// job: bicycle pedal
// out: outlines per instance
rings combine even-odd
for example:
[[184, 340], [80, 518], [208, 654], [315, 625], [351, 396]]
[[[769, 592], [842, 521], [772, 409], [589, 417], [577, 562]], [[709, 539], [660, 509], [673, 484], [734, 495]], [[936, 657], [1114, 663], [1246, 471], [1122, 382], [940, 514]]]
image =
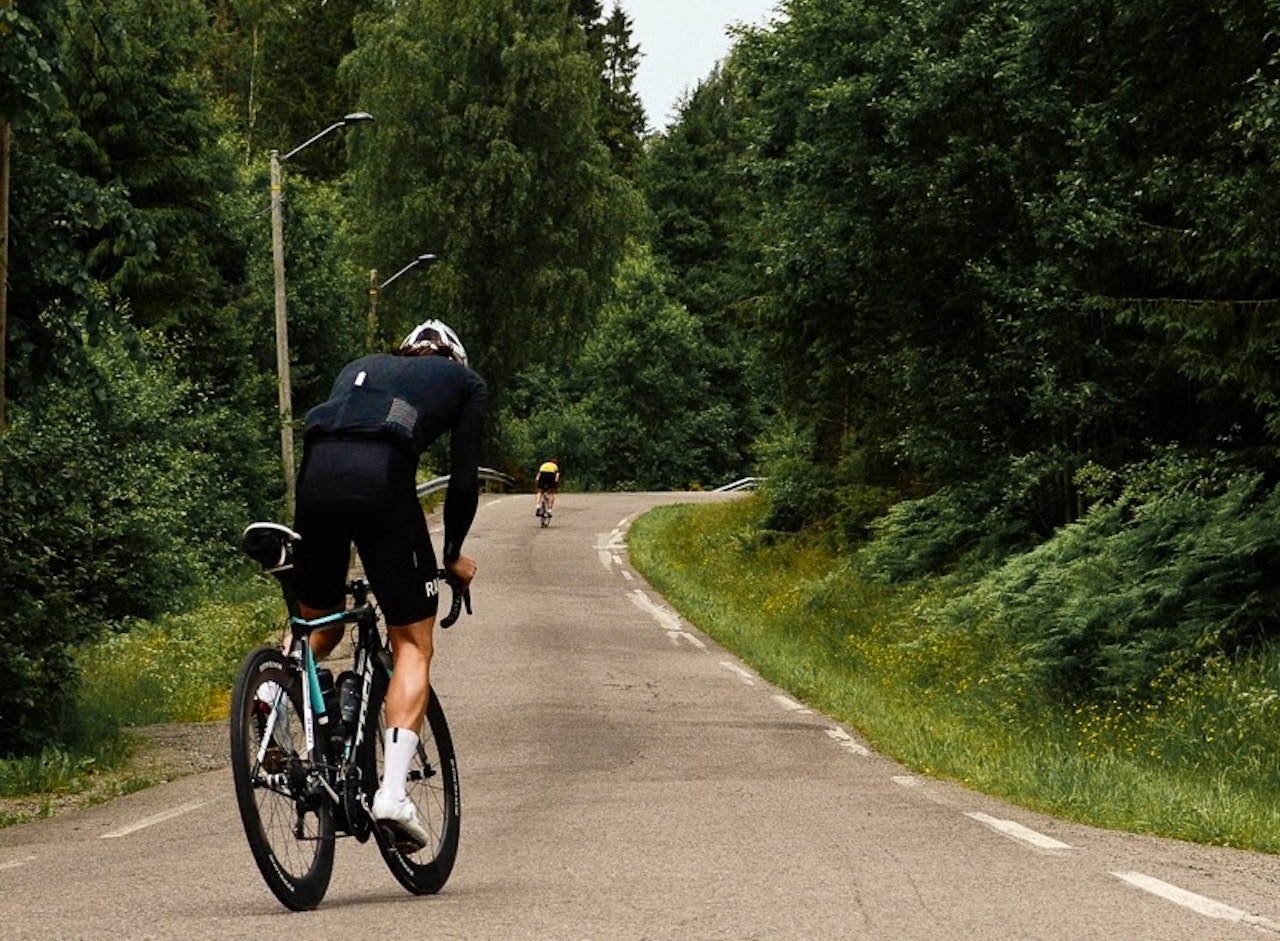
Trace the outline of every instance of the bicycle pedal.
[[425, 845], [408, 834], [402, 829], [390, 823], [378, 821], [378, 827], [387, 842], [391, 844], [398, 851], [407, 855], [412, 855], [422, 850]]

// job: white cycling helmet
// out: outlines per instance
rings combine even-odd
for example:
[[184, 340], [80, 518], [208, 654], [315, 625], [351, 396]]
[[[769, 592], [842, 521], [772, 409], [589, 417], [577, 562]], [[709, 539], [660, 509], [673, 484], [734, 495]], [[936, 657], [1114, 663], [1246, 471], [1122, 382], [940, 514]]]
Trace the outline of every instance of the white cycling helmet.
[[466, 351], [456, 333], [441, 321], [433, 319], [424, 322], [413, 329], [402, 342], [399, 348], [401, 353], [416, 355], [441, 355], [446, 356], [465, 366], [469, 364]]

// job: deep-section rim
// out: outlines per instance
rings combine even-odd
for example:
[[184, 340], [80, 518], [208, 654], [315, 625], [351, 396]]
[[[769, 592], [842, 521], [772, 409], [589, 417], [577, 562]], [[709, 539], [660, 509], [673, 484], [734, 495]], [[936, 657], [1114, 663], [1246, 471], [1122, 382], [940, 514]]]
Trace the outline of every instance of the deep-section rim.
[[[418, 853], [406, 854], [395, 848], [379, 828], [375, 828], [379, 849], [389, 869], [402, 886], [414, 894], [434, 894], [444, 887], [453, 869], [459, 842], [461, 809], [460, 790], [456, 757], [443, 711], [435, 692], [431, 690], [417, 753], [410, 770], [407, 792], [417, 808], [423, 824], [434, 839]], [[365, 750], [366, 760], [372, 762], [371, 779], [375, 788], [381, 779], [385, 725], [383, 706], [387, 684], [386, 675], [380, 672], [375, 681], [369, 713], [378, 717], [376, 734], [370, 736]], [[422, 773], [427, 765], [436, 772], [429, 777]]]
[[[263, 646], [245, 658], [236, 682], [231, 705], [231, 763], [238, 808], [252, 855], [268, 887], [282, 904], [294, 911], [314, 909], [324, 897], [331, 878], [334, 855], [334, 826], [330, 802], [320, 798], [303, 816], [306, 838], [299, 839], [293, 831], [298, 818], [298, 801], [287, 793], [288, 787], [267, 787], [268, 771], [275, 770], [277, 780], [300, 759], [297, 752], [305, 749], [299, 676], [279, 650]], [[261, 735], [252, 713], [259, 689], [270, 682], [286, 689], [272, 733], [284, 746], [271, 769], [256, 767]]]

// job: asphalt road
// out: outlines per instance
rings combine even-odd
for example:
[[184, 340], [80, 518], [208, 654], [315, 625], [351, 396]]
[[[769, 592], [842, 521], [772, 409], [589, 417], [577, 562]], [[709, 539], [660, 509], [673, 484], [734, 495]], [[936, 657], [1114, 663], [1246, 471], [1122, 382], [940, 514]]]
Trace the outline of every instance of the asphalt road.
[[0, 938], [132, 938], [731, 939], [1254, 939], [1280, 935], [1280, 858], [1100, 831], [1024, 811], [942, 781], [918, 777], [866, 748], [856, 732], [796, 702], [672, 613], [630, 568], [621, 536], [633, 515], [657, 503], [717, 496], [671, 494], [562, 495], [550, 529], [538, 529], [528, 494], [486, 499], [467, 547], [479, 562], [474, 615], [439, 636], [434, 674], [459, 754], [463, 801], [462, 845], [452, 880], [437, 897], [411, 897], [393, 881], [372, 844], [340, 841], [330, 893], [316, 912], [286, 912], [262, 884], [240, 829], [228, 770], [195, 775], [100, 806], [0, 831]]

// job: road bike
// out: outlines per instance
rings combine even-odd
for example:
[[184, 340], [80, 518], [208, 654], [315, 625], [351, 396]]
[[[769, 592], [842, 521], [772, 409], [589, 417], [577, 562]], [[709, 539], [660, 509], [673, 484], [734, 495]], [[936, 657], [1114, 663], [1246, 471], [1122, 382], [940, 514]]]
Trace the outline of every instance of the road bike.
[[548, 504], [548, 491], [544, 490], [539, 490], [537, 500], [536, 516], [539, 518], [541, 527], [546, 528], [549, 524], [552, 515], [550, 512]]
[[[279, 580], [288, 610], [289, 637], [286, 649], [263, 647], [251, 652], [241, 665], [231, 700], [231, 762], [238, 808], [252, 855], [268, 887], [287, 908], [300, 911], [315, 908], [325, 896], [332, 874], [336, 837], [346, 835], [364, 843], [373, 835], [387, 867], [404, 888], [417, 895], [438, 893], [450, 876], [458, 848], [461, 806], [457, 761], [443, 710], [434, 690], [430, 690], [420, 742], [405, 785], [430, 838], [424, 847], [399, 844], [371, 818], [370, 807], [380, 780], [385, 724], [383, 705], [391, 673], [391, 651], [379, 628], [380, 614], [364, 580], [353, 577], [346, 588], [351, 602], [345, 610], [309, 621], [300, 617], [293, 582], [293, 551], [298, 535], [279, 523], [256, 523], [245, 529], [243, 549]], [[354, 660], [334, 682], [331, 671], [314, 660], [309, 642], [311, 632], [339, 624], [353, 624]], [[451, 610], [439, 623], [444, 629], [456, 622], [463, 604], [471, 611], [470, 596], [445, 569], [439, 574], [453, 589]]]

